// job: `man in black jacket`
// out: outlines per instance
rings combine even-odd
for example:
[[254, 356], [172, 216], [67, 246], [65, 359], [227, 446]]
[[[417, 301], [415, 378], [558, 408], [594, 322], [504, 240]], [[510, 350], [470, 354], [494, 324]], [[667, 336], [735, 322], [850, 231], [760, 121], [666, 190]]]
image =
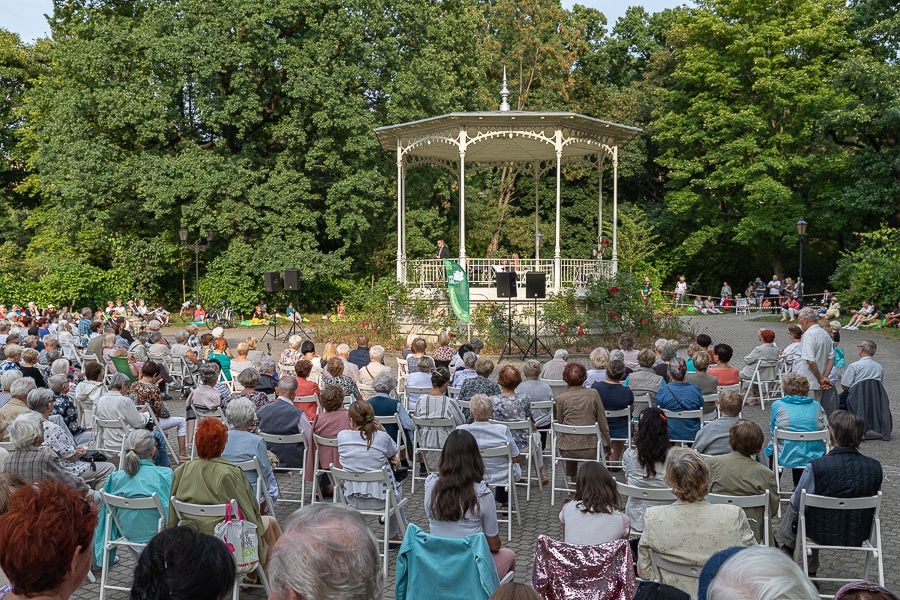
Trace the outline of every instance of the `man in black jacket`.
[[[805, 469], [797, 486], [776, 537], [783, 544], [782, 549], [801, 563], [800, 546], [797, 540], [801, 489], [810, 494], [838, 498], [857, 498], [875, 496], [881, 488], [883, 479], [882, 466], [878, 461], [859, 452], [859, 447], [865, 433], [865, 424], [862, 418], [846, 411], [839, 410], [832, 413], [828, 420], [833, 449], [823, 457], [811, 461]], [[806, 530], [808, 538], [821, 545], [861, 546], [869, 537], [874, 516], [874, 509], [842, 511], [813, 508], [807, 508], [806, 513]], [[817, 550], [813, 550], [809, 563], [809, 576], [815, 576], [819, 563]]]

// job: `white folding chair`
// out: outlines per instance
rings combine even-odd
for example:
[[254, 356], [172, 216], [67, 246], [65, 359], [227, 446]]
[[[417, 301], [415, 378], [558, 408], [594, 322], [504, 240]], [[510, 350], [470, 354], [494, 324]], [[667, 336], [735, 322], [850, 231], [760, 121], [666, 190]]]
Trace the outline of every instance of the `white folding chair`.
[[[416, 428], [413, 438], [413, 452], [410, 461], [414, 465], [416, 460], [418, 460], [421, 454], [426, 466], [426, 471], [430, 473], [428, 462], [426, 457], [428, 453], [436, 453], [440, 455], [442, 448], [433, 448], [420, 445], [421, 433], [423, 428], [434, 429], [445, 429], [449, 432], [455, 429], [457, 423], [451, 418], [425, 418], [412, 415], [412, 420]], [[414, 467], [410, 469], [411, 493], [415, 493], [416, 480], [426, 478], [418, 476], [418, 470]]]
[[[632, 429], [633, 421], [631, 417], [632, 415], [632, 409], [628, 407], [614, 411], [605, 411], [607, 422], [612, 418], [625, 418], [627, 422], [627, 433], [625, 438], [615, 438], [611, 437], [611, 441], [621, 441], [625, 442], [625, 447], [630, 448], [632, 440]], [[616, 461], [608, 461], [618, 467], [624, 466], [621, 458]]]
[[[103, 532], [103, 547], [101, 569], [100, 600], [105, 600], [107, 589], [122, 591], [130, 591], [130, 587], [113, 586], [108, 584], [109, 566], [109, 554], [113, 547], [123, 547], [127, 549], [137, 558], [139, 554], [135, 548], [143, 549], [148, 543], [129, 540], [129, 532], [122, 525], [119, 519], [119, 510], [138, 511], [142, 510], [151, 511], [156, 511], [158, 515], [157, 533], [162, 531], [166, 528], [167, 516], [159, 497], [155, 492], [149, 497], [126, 498], [101, 491], [101, 499], [107, 510], [107, 516]], [[112, 529], [114, 525], [118, 529], [118, 535], [117, 539], [112, 539]]]
[[[300, 476], [301, 490], [300, 500], [285, 497], [287, 492], [282, 491], [280, 499], [283, 502], [300, 503], [303, 508], [305, 501], [305, 468], [308, 450], [306, 437], [303, 433], [291, 434], [271, 434], [259, 432], [260, 437], [268, 444], [281, 445], [291, 445], [302, 444], [303, 448], [301, 467], [287, 467], [279, 465], [275, 471], [285, 471]], [[280, 486], [280, 489], [285, 490], [287, 486]]]
[[735, 306], [735, 314], [738, 315], [749, 316], [750, 307], [746, 298], [737, 298]]
[[[173, 447], [168, 437], [167, 430], [164, 430], [160, 424], [157, 416], [150, 405], [146, 404], [147, 412], [149, 416], [149, 423], [152, 423], [162, 436], [171, 462], [177, 466], [179, 462], [178, 454]], [[170, 428], [168, 431], [170, 431], [175, 428]]]
[[[704, 417], [702, 409], [686, 411], [674, 411], [663, 409], [663, 412], [667, 419], [683, 420], [687, 421], [696, 420], [700, 423], [701, 430], [704, 423]], [[689, 439], [671, 439], [672, 444], [677, 443], [684, 447], [693, 444], [694, 440], [693, 439], [687, 440]]]
[[15, 444], [12, 442], [0, 442], [0, 448], [1, 448], [8, 451], [9, 452], [13, 452], [15, 449]]
[[718, 404], [718, 394], [708, 394], [703, 396], [704, 401], [703, 410], [704, 414], [703, 418], [704, 422], [709, 422], [720, 417], [720, 414]]
[[395, 441], [398, 447], [398, 452], [401, 452], [407, 449], [403, 427], [400, 421], [399, 415], [395, 413], [392, 415], [384, 415], [376, 416], [376, 419], [383, 425], [392, 425], [397, 427], [397, 435]]
[[677, 499], [670, 488], [646, 488], [630, 485], [616, 481], [618, 493], [625, 498], [631, 498], [638, 500], [657, 502], [673, 502]]
[[316, 434], [312, 434], [313, 440], [313, 448], [314, 454], [312, 487], [311, 498], [311, 505], [318, 501], [323, 503], [325, 499], [318, 484], [319, 475], [323, 474], [327, 474], [335, 492], [333, 493], [337, 493], [331, 473], [330, 466], [322, 467], [320, 463], [319, 454], [319, 447], [324, 446], [336, 448], [339, 446], [336, 438], [327, 438]]
[[[98, 450], [107, 455], [118, 456], [118, 469], [123, 469], [125, 453], [125, 439], [130, 430], [125, 427], [120, 420], [106, 420], [93, 416], [93, 423], [94, 439], [92, 440], [93, 448]], [[112, 430], [119, 430], [121, 433], [121, 442], [117, 445], [109, 444], [106, 439], [107, 435], [106, 432]]]
[[343, 408], [348, 409], [352, 403], [356, 401], [356, 398], [352, 396], [347, 395], [345, 396], [344, 397], [343, 404]]
[[736, 384], [728, 385], [723, 385], [717, 386], [717, 392], [720, 396], [723, 392], [730, 391], [734, 391], [740, 393], [741, 391], [741, 384], [740, 383]]
[[267, 486], [258, 457], [254, 456], [251, 460], [233, 463], [243, 470], [245, 474], [255, 472], [256, 476], [255, 493], [260, 506], [266, 506], [266, 514], [275, 517], [274, 505], [269, 495]]
[[[773, 461], [772, 465], [776, 478], [778, 492], [782, 501], [786, 501], [784, 495], [790, 495], [790, 491], [783, 491], [781, 485], [781, 475], [784, 467], [780, 465], [780, 449], [783, 447], [778, 443], [785, 441], [812, 442], [819, 441], [823, 443], [825, 447], [825, 454], [830, 450], [830, 433], [827, 428], [818, 431], [802, 432], [798, 432], [780, 429], [776, 426], [773, 430], [772, 438], [773, 454]], [[779, 517], [781, 512], [779, 505]]]
[[[568, 478], [564, 471], [563, 476], [566, 486], [561, 488], [557, 487], [556, 483], [558, 463], [575, 462], [587, 462], [595, 460], [605, 465], [602, 442], [601, 431], [598, 424], [580, 426], [572, 425], [564, 425], [553, 421], [550, 428], [553, 432], [552, 443], [552, 465], [551, 488], [551, 506], [555, 505], [555, 491], [568, 492], [574, 491], [569, 485]], [[567, 458], [560, 456], [557, 446], [560, 434], [565, 435], [577, 435], [596, 436], [597, 444], [595, 459], [583, 459]]]
[[765, 546], [769, 546], [770, 515], [769, 506], [770, 491], [767, 489], [762, 494], [746, 496], [737, 496], [708, 493], [706, 500], [712, 504], [725, 504], [738, 506], [744, 509], [753, 508], [763, 508], [764, 512], [763, 523], [763, 540], [758, 542]]
[[[532, 411], [537, 409], [544, 410], [548, 410], [550, 413], [551, 422], [554, 418], [554, 400], [551, 398], [550, 400], [538, 401], [532, 401], [531, 404]], [[545, 463], [551, 461], [551, 444], [544, 442], [544, 446], [542, 449], [542, 457]], [[552, 431], [550, 428], [544, 429], [545, 425], [542, 425], [540, 431], [546, 431], [546, 436], [552, 436]]]
[[[190, 520], [189, 517], [221, 517], [224, 521], [227, 504], [209, 505], [201, 505], [182, 502], [171, 496], [171, 504], [178, 519], [178, 526]], [[263, 588], [267, 595], [271, 594], [268, 580], [264, 569], [260, 567], [255, 570], [263, 585], [243, 583], [244, 574], [237, 573], [233, 588], [232, 600], [238, 600], [241, 586]], [[237, 501], [233, 499], [229, 502], [233, 516], [237, 515], [239, 507]], [[258, 532], [258, 537], [262, 538], [262, 532]]]
[[634, 416], [632, 421], [639, 422], [640, 415], [644, 410], [653, 406], [654, 406], [654, 402], [653, 398], [649, 392], [638, 390], [633, 390], [634, 396], [634, 400], [632, 412]]
[[447, 390], [447, 394], [450, 398], [457, 399], [458, 399], [459, 395], [461, 391], [461, 387], [452, 387], [448, 386]]
[[[389, 525], [392, 517], [396, 516], [400, 525], [401, 532], [405, 532], [406, 526], [401, 510], [406, 504], [408, 499], [404, 498], [398, 503], [394, 491], [393, 480], [386, 467], [376, 470], [359, 473], [354, 473], [331, 465], [330, 469], [335, 483], [335, 501], [339, 501], [356, 510], [363, 515], [383, 518], [383, 535], [381, 541], [382, 548], [380, 552], [383, 562], [383, 573], [387, 578], [389, 554]], [[384, 504], [384, 508], [380, 510], [365, 510], [352, 507], [347, 500], [346, 495], [342, 492], [338, 492], [339, 488], [343, 489], [345, 482], [382, 482], [386, 489]]]
[[189, 380], [191, 386], [196, 386], [197, 383], [186, 358], [182, 356], [176, 356], [171, 358], [171, 368], [170, 375], [174, 378], [180, 381], [180, 385], [184, 388]]
[[534, 445], [534, 439], [532, 435], [532, 423], [530, 420], [518, 421], [499, 421], [491, 419], [489, 423], [505, 425], [512, 431], [527, 431], [529, 443], [528, 444], [528, 449], [521, 455], [527, 458], [524, 472], [526, 481], [521, 483], [516, 483], [517, 486], [522, 486], [526, 487], [526, 501], [530, 501], [532, 470], [534, 471], [534, 476], [538, 483], [538, 487], [542, 490], [542, 483], [538, 458], [538, 449]]
[[[498, 523], [506, 523], [508, 527], [508, 532], [507, 541], [512, 541], [512, 516], [515, 512], [517, 523], [521, 527], [521, 518], [519, 507], [517, 487], [515, 483], [510, 443], [509, 445], [508, 441], [506, 445], [486, 448], [481, 448], [480, 452], [483, 458], [506, 458], [505, 476], [499, 480], [493, 480], [488, 483], [491, 488], [506, 487], [508, 491], [507, 510], [498, 509]], [[506, 514], [506, 519], [500, 516], [504, 511]]]
[[[773, 401], [781, 396], [781, 381], [778, 375], [779, 360], [768, 361], [758, 360], [751, 378], [747, 383], [747, 388], [742, 401], [746, 403], [751, 390], [756, 386], [762, 410], [765, 410], [765, 403], [767, 399]], [[763, 374], [768, 374], [770, 378], [764, 378]]]
[[[865, 552], [866, 558], [863, 579], [868, 580], [872, 558], [876, 560], [878, 571], [878, 584], [884, 586], [884, 574], [883, 555], [880, 522], [880, 510], [882, 499], [882, 491], [878, 492], [875, 496], [858, 498], [838, 498], [807, 494], [805, 490], [801, 490], [799, 513], [798, 539], [801, 544], [804, 572], [813, 581], [837, 582], [841, 584], [859, 580], [859, 578], [850, 579], [809, 576], [809, 557], [813, 550], [838, 550], [850, 552]], [[807, 538], [806, 508], [814, 508], [828, 510], [875, 510], [869, 538], [863, 542], [862, 546], [833, 546], [818, 544]]]
[[660, 570], [667, 571], [681, 576], [699, 580], [700, 573], [704, 565], [703, 564], [693, 565], [687, 565], [674, 562], [661, 556], [650, 547], [650, 555], [654, 581], [662, 583]]
[[418, 401], [419, 396], [424, 394], [428, 394], [432, 389], [431, 387], [417, 387], [405, 386], [403, 394], [404, 400], [404, 405], [411, 413], [414, 408], [410, 410], [410, 403], [409, 394], [417, 394], [416, 400]]
[[568, 385], [565, 381], [561, 380], [540, 379], [540, 381], [550, 386], [554, 400], [563, 393], [568, 390]]
[[[299, 405], [314, 404], [316, 407], [316, 413], [320, 414], [324, 412], [324, 410], [321, 404], [319, 397], [315, 395], [306, 396], [296, 397], [293, 401], [295, 406]], [[298, 406], [302, 411], [303, 407], [302, 406]]]

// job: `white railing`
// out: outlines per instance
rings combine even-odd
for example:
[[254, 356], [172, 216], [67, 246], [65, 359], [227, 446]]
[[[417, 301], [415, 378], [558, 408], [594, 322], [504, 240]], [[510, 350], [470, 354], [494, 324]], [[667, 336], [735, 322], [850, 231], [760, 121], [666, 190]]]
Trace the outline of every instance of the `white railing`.
[[[555, 259], [535, 259], [468, 258], [465, 266], [471, 288], [494, 287], [496, 271], [514, 269], [518, 275], [518, 286], [524, 286], [525, 272], [536, 271], [546, 273], [546, 289], [556, 289], [554, 282]], [[611, 277], [615, 272], [615, 265], [614, 261], [577, 259], [561, 259], [561, 287], [582, 287], [594, 276]], [[423, 288], [442, 287], [446, 285], [446, 280], [443, 261], [438, 259], [409, 260], [407, 271], [407, 284], [413, 287]]]

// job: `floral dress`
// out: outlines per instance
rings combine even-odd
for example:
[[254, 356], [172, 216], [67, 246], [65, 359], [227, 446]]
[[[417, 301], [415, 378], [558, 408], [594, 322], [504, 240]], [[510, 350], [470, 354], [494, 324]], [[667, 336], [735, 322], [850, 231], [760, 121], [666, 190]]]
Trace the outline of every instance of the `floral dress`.
[[343, 389], [345, 397], [347, 396], [351, 396], [355, 399], [359, 394], [359, 390], [355, 383], [351, 378], [344, 376], [338, 377], [327, 377], [323, 378], [323, 385], [338, 385]]
[[85, 428], [78, 424], [78, 414], [77, 409], [71, 399], [66, 394], [55, 394], [54, 406], [51, 414], [60, 415], [74, 438], [85, 431]]
[[153, 384], [141, 382], [137, 382], [131, 385], [131, 397], [137, 406], [149, 405], [158, 419], [166, 419], [171, 416], [167, 407], [163, 404], [159, 388]]
[[[231, 397], [231, 401], [240, 398], [245, 398], [251, 401], [254, 405], [257, 411], [267, 404], [268, 404], [268, 396], [263, 392], [255, 391], [251, 391], [247, 394], [239, 393], [234, 393]], [[255, 434], [258, 433], [259, 427], [259, 420], [255, 416], [248, 431]]]
[[454, 349], [448, 346], [441, 346], [433, 351], [433, 359], [436, 361], [449, 362], [457, 352]]
[[[492, 418], [497, 421], [518, 421], [533, 420], [530, 404], [530, 397], [524, 394], [519, 394], [512, 396], [506, 396], [501, 394], [492, 396], [493, 410]], [[527, 450], [529, 442], [530, 431], [525, 429], [510, 430], [514, 440], [519, 448]]]
[[282, 353], [279, 359], [279, 363], [283, 365], [293, 367], [298, 362], [302, 359], [303, 355], [299, 350], [294, 350], [290, 348], [286, 348]]

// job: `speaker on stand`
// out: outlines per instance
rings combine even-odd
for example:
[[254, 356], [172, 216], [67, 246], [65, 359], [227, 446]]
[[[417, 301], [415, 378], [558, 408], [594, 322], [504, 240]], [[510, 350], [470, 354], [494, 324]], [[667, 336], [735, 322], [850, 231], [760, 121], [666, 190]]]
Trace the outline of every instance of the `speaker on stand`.
[[[264, 288], [267, 293], [274, 293], [282, 290], [280, 272], [264, 272]], [[278, 337], [278, 332], [279, 326], [277, 320], [277, 309], [276, 314], [273, 320], [269, 321], [267, 328], [260, 340], [261, 341], [265, 340], [268, 335], [277, 341]], [[285, 329], [280, 328], [283, 334]]]
[[[534, 305], [534, 332], [533, 337], [525, 353], [525, 359], [531, 354], [535, 358], [542, 354], [551, 355], [550, 351], [542, 341], [538, 338], [538, 319], [537, 300], [546, 298], [546, 274], [542, 272], [526, 272], [526, 297], [533, 299]], [[539, 347], [543, 349], [543, 352], [539, 352]]]
[[[496, 289], [498, 298], [506, 298], [508, 302], [507, 320], [508, 324], [508, 335], [507, 340], [502, 350], [498, 362], [502, 362], [504, 355], [508, 357], [514, 354], [521, 354], [527, 356], [519, 345], [513, 340], [512, 335], [511, 301], [513, 297], [517, 297], [516, 272], [501, 271], [496, 272]], [[513, 353], [513, 345], [518, 351]]]
[[312, 341], [310, 336], [303, 328], [301, 324], [302, 318], [298, 311], [300, 282], [299, 270], [293, 269], [284, 271], [284, 289], [293, 292], [293, 300], [294, 310], [293, 314], [288, 317], [292, 323], [286, 334], [286, 338], [296, 334], [298, 329], [308, 340]]

